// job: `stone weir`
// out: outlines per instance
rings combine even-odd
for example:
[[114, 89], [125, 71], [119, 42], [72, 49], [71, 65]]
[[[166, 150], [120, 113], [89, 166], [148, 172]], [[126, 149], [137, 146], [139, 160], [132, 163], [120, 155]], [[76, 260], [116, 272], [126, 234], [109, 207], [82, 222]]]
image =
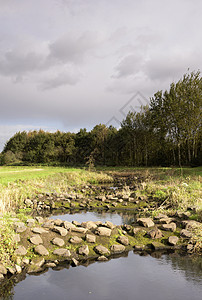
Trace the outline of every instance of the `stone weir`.
[[111, 257], [118, 255], [123, 255], [130, 250], [151, 252], [154, 251], [183, 249], [181, 250], [191, 251], [195, 245], [190, 244], [191, 232], [185, 228], [190, 228], [191, 221], [184, 221], [183, 225], [184, 229], [180, 228], [172, 218], [160, 214], [154, 220], [150, 218], [139, 218], [134, 225], [123, 225], [117, 226], [108, 221], [104, 223], [100, 221], [93, 222], [91, 221], [80, 223], [75, 221], [71, 222], [46, 218], [38, 217], [23, 222], [17, 219], [13, 219], [13, 225], [16, 233], [14, 237], [16, 244], [16, 248], [14, 249], [13, 262], [11, 266], [5, 266], [0, 263], [0, 279], [2, 280], [23, 272], [30, 274], [40, 272], [49, 267], [55, 268], [62, 262], [76, 266], [90, 260], [106, 261]]

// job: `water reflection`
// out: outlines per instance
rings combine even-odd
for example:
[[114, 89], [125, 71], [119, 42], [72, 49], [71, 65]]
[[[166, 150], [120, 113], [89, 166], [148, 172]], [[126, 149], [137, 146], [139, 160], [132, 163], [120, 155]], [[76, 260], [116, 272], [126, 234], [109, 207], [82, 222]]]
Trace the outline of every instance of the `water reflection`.
[[88, 221], [101, 221], [104, 223], [105, 221], [109, 221], [116, 225], [127, 224], [131, 224], [135, 219], [135, 214], [133, 213], [124, 213], [118, 212], [120, 213], [112, 212], [101, 211], [93, 212], [85, 211], [81, 210], [83, 211], [73, 211], [72, 213], [68, 214], [54, 215], [50, 217], [53, 219], [60, 219], [64, 221], [70, 221], [68, 222], [76, 221], [80, 222], [80, 223]]
[[35, 300], [37, 297], [41, 300], [61, 299], [82, 300], [88, 299], [105, 300], [133, 299], [142, 300], [150, 299], [161, 300], [169, 300], [173, 299], [178, 300], [197, 300], [201, 299], [202, 286], [201, 267], [201, 257], [182, 257], [176, 254], [167, 255], [163, 255], [159, 258], [155, 258], [149, 255], [145, 256], [141, 256], [130, 252], [127, 257], [122, 257], [117, 259], [113, 259], [105, 263], [86, 264], [86, 266], [80, 266], [76, 268], [69, 267], [69, 265], [59, 269], [59, 271], [51, 270], [39, 276], [34, 276], [26, 275], [26, 278], [21, 275], [23, 280], [16, 285], [13, 290], [14, 295], [9, 298], [1, 298], [2, 300], [7, 299], [19, 300], [24, 299]]

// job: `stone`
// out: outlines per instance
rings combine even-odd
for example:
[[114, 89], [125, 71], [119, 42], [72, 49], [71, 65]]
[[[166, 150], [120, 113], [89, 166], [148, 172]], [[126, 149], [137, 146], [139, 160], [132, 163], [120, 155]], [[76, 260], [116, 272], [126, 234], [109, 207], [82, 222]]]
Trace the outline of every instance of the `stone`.
[[42, 245], [37, 245], [39, 246], [36, 246], [34, 250], [35, 250], [36, 253], [42, 256], [46, 256], [49, 255], [49, 251]]
[[33, 233], [40, 234], [44, 233], [48, 233], [49, 231], [39, 227], [36, 227], [31, 229]]
[[112, 222], [108, 221], [107, 220], [104, 224], [105, 227], [112, 229], [116, 227]]
[[176, 225], [173, 221], [172, 223], [166, 224], [162, 224], [161, 228], [166, 231], [174, 231], [172, 232], [176, 231]]
[[85, 238], [87, 242], [91, 243], [95, 243], [96, 241], [96, 236], [91, 234], [86, 234], [86, 237]]
[[163, 219], [164, 217], [164, 219], [168, 218], [168, 216], [164, 214], [160, 213], [158, 215], [153, 218], [156, 220]]
[[66, 258], [71, 256], [70, 251], [69, 250], [64, 248], [59, 248], [61, 249], [55, 249], [53, 252], [54, 255], [57, 255], [62, 257], [66, 257]]
[[107, 237], [111, 236], [111, 234], [112, 230], [108, 228], [104, 227], [98, 227], [95, 232], [97, 235], [102, 236], [109, 236]]
[[24, 201], [25, 205], [29, 208], [30, 206], [31, 208], [33, 204], [32, 200], [28, 199], [27, 199]]
[[155, 225], [152, 219], [150, 218], [141, 218], [137, 219], [137, 222], [141, 225], [145, 227], [149, 227], [147, 228], [152, 227]]
[[105, 247], [101, 245], [99, 245], [94, 248], [95, 252], [96, 252], [101, 255], [108, 254], [110, 254], [110, 251]]
[[193, 244], [188, 244], [187, 247], [187, 251], [189, 251], [189, 252], [193, 250], [194, 248]]
[[71, 229], [71, 232], [86, 233], [88, 230], [87, 228], [79, 227], [75, 227]]
[[152, 242], [151, 245], [152, 248], [154, 248], [154, 250], [162, 250], [166, 249], [166, 246], [163, 244], [159, 242]]
[[74, 220], [73, 222], [72, 220], [72, 224], [76, 226], [80, 226], [81, 225], [80, 222]]
[[7, 270], [1, 263], [0, 265], [0, 274], [6, 275], [7, 274]]
[[113, 244], [111, 247], [111, 251], [115, 253], [121, 253], [125, 251], [125, 246], [123, 245]]
[[30, 239], [30, 242], [35, 245], [43, 244], [43, 241], [41, 237], [39, 236], [41, 235], [34, 235], [36, 236], [32, 236]]
[[52, 268], [56, 267], [56, 264], [53, 262], [48, 262], [44, 265], [48, 268]]
[[150, 231], [147, 233], [150, 238], [154, 239], [158, 239], [163, 237], [163, 235], [161, 231], [162, 230], [160, 230], [156, 228], [157, 229], [154, 229]]
[[43, 264], [44, 266], [45, 260], [46, 259], [38, 257], [36, 258], [35, 258], [31, 261], [31, 265], [33, 265], [37, 267], [38, 268], [42, 267]]
[[29, 227], [35, 226], [34, 225], [36, 221], [35, 219], [28, 219], [27, 222], [26, 222]]
[[55, 232], [59, 233], [61, 236], [66, 236], [68, 232], [66, 228], [61, 227], [57, 226], [54, 226], [52, 230]]
[[103, 255], [101, 256], [99, 256], [97, 260], [100, 261], [108, 261], [108, 258]]
[[125, 246], [128, 246], [129, 244], [129, 242], [128, 237], [124, 236], [119, 236], [117, 239], [118, 242]]
[[86, 257], [89, 253], [89, 250], [88, 245], [84, 245], [80, 247], [78, 251], [79, 254], [82, 255], [86, 255]]
[[28, 265], [30, 261], [28, 258], [23, 258], [22, 263], [26, 265]]
[[77, 236], [72, 236], [69, 241], [70, 241], [70, 243], [74, 244], [78, 244], [82, 242], [82, 238], [81, 238]]
[[18, 255], [26, 255], [27, 253], [27, 251], [25, 247], [21, 245], [15, 250], [15, 254]]
[[16, 268], [14, 267], [9, 267], [8, 269], [9, 273], [13, 275], [14, 274], [16, 273]]
[[44, 222], [44, 218], [40, 216], [38, 216], [34, 218], [36, 219], [38, 223], [43, 223]]
[[167, 218], [163, 218], [159, 219], [159, 223], [162, 224], [168, 224], [172, 222], [172, 218], [165, 217]]
[[15, 234], [13, 238], [13, 241], [17, 243], [19, 243], [21, 239], [20, 240], [20, 235], [19, 234]]
[[61, 226], [64, 222], [60, 219], [56, 219], [55, 218], [54, 223], [56, 226]]
[[176, 236], [170, 236], [168, 239], [168, 243], [174, 246], [175, 245], [176, 245], [179, 240], [180, 239]]
[[134, 229], [133, 227], [133, 232], [134, 236], [138, 233], [140, 232], [144, 234], [148, 233], [147, 232], [147, 231], [141, 228], [135, 227]]
[[57, 237], [53, 239], [52, 242], [53, 244], [58, 246], [61, 247], [65, 244], [64, 240], [60, 238], [58, 238]]
[[4, 279], [4, 275], [0, 273], [0, 280]]
[[15, 223], [14, 224], [16, 233], [20, 233], [25, 232], [27, 228], [23, 222], [17, 222]]
[[183, 222], [182, 220], [182, 225], [186, 230], [190, 230], [195, 229], [201, 226], [201, 223], [193, 220], [184, 220]]
[[189, 231], [185, 229], [182, 229], [180, 233], [180, 236], [184, 238], [191, 238], [192, 237], [192, 233]]
[[19, 274], [23, 271], [22, 270], [21, 266], [20, 266], [16, 264], [15, 267], [17, 273]]
[[72, 258], [72, 265], [74, 266], [78, 266], [79, 262], [79, 261], [74, 258]]
[[135, 245], [134, 248], [134, 250], [141, 251], [143, 251], [145, 249], [145, 245]]
[[98, 228], [97, 227], [97, 225], [92, 221], [86, 221], [88, 222], [83, 222], [82, 221], [81, 226], [90, 230]]

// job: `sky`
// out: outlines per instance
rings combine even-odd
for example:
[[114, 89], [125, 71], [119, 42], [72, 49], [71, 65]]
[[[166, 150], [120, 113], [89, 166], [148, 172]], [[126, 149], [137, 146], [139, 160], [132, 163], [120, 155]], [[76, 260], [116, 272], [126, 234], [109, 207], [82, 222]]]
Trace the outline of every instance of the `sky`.
[[202, 62], [202, 41], [201, 36], [202, 20], [201, 16], [202, 8], [202, 0], [196, 0], [76, 0], [0, 0], [0, 152], [5, 143], [15, 132], [26, 130], [42, 129], [53, 132], [57, 130], [76, 132], [81, 128], [86, 128], [90, 130], [97, 124], [101, 123], [118, 127], [129, 110], [138, 111], [141, 105], [146, 105], [156, 91], [168, 89], [171, 82], [179, 80], [188, 70], [193, 71], [201, 70]]

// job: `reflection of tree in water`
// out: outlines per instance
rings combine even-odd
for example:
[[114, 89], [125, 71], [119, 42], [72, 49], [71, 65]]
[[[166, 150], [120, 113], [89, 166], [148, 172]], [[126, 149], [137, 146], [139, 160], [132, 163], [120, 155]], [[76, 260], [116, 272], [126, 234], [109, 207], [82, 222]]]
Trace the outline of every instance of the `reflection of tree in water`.
[[0, 284], [0, 299], [5, 300], [12, 300], [14, 295], [13, 289], [15, 284], [14, 284], [13, 280], [9, 280], [5, 281], [1, 283]]
[[187, 256], [180, 256], [179, 254], [173, 253], [175, 254], [167, 255], [164, 258], [167, 263], [171, 265], [174, 270], [180, 271], [184, 273], [184, 276], [187, 281], [191, 281], [197, 283], [202, 283], [202, 256], [197, 255]]

